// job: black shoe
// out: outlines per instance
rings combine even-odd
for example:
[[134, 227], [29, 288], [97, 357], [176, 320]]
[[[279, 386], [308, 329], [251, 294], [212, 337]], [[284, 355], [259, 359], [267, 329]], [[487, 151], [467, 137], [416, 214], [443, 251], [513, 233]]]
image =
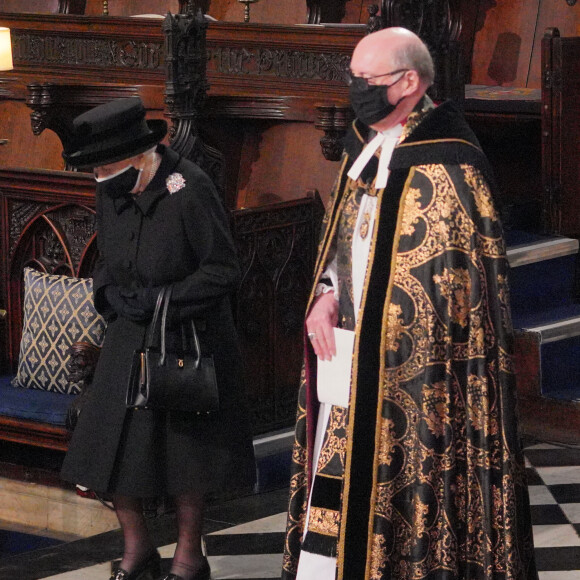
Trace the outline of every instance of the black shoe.
[[155, 551], [144, 560], [130, 573], [120, 567], [111, 575], [110, 580], [152, 580], [158, 577], [160, 573], [160, 568], [161, 558], [159, 552]]
[[[204, 557], [204, 561], [201, 567], [198, 571], [193, 577], [192, 580], [211, 580], [211, 572], [208, 560]], [[181, 576], [171, 573], [166, 575], [158, 580], [184, 580]], [[124, 578], [120, 580], [125, 580]]]

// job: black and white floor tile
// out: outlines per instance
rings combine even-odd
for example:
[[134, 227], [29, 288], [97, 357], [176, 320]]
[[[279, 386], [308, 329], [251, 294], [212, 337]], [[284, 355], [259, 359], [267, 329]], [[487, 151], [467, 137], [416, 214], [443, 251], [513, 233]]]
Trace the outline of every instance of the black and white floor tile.
[[[526, 456], [536, 553], [541, 580], [580, 580], [580, 448], [569, 448], [548, 444], [537, 444], [526, 447]], [[272, 580], [280, 577], [287, 499], [287, 490], [283, 488], [210, 506], [206, 516], [206, 547], [214, 580], [248, 580], [253, 579]], [[21, 580], [106, 580], [109, 576], [112, 560], [119, 557], [122, 550], [122, 539], [118, 530], [93, 537], [0, 560], [0, 579], [17, 578]], [[152, 533], [164, 559], [164, 565], [168, 568], [175, 545], [173, 536], [175, 524], [172, 516], [162, 516], [151, 521]]]
[[538, 444], [526, 448], [526, 458], [528, 469], [528, 479], [537, 564], [540, 572], [540, 580], [580, 580], [580, 448], [569, 448], [546, 444]]

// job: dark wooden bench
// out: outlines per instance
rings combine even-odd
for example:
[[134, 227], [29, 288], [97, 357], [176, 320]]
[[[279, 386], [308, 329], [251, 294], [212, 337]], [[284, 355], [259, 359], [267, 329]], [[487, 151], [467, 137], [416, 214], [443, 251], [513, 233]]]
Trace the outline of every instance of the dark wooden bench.
[[90, 175], [59, 172], [36, 172], [2, 169], [0, 173], [0, 230], [5, 233], [0, 243], [2, 280], [0, 293], [7, 313], [4, 331], [0, 337], [6, 360], [3, 367], [6, 371], [0, 381], [0, 438], [9, 441], [60, 450], [65, 450], [69, 434], [65, 426], [67, 410], [75, 396], [33, 389], [28, 389], [12, 386], [11, 381], [17, 369], [22, 325], [23, 269], [28, 266], [47, 273], [54, 273], [77, 277], [89, 277], [96, 254], [96, 247], [94, 243], [94, 182]]

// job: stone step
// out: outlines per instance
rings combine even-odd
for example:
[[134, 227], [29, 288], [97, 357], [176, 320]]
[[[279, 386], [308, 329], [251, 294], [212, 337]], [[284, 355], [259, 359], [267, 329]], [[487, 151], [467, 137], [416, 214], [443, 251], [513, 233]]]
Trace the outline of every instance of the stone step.
[[507, 246], [507, 257], [511, 267], [515, 268], [548, 260], [574, 255], [578, 254], [579, 244], [578, 240], [559, 236], [539, 236], [527, 237], [525, 242]]
[[580, 401], [580, 358], [578, 354], [580, 350], [580, 305], [574, 304], [568, 306], [535, 313], [514, 321], [516, 328], [527, 336], [526, 340], [528, 345], [535, 345], [527, 352], [529, 367], [525, 370], [528, 374], [531, 368], [535, 368], [536, 377], [534, 381], [540, 386], [542, 396], [552, 399], [571, 402]]
[[580, 335], [580, 304], [573, 304], [548, 310], [535, 312], [519, 318], [514, 318], [514, 327], [520, 329], [538, 333], [542, 343], [547, 343], [565, 339]]
[[579, 245], [578, 240], [560, 236], [545, 236], [514, 231], [506, 233], [507, 257], [510, 264], [510, 283], [512, 314], [516, 320], [538, 312], [573, 305], [575, 293], [575, 272]]

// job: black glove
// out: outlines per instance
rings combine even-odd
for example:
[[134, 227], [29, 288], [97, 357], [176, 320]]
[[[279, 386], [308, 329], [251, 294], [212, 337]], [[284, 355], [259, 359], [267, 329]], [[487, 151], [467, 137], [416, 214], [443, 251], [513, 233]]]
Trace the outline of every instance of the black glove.
[[128, 303], [123, 296], [121, 288], [114, 285], [107, 285], [104, 290], [105, 297], [110, 306], [118, 315], [135, 322], [145, 321], [150, 319], [150, 314], [143, 309], [139, 308], [134, 305]]
[[140, 310], [151, 315], [154, 311], [156, 306], [158, 296], [162, 288], [163, 287], [141, 287], [130, 290], [121, 290], [121, 296], [128, 305], [135, 309]]

